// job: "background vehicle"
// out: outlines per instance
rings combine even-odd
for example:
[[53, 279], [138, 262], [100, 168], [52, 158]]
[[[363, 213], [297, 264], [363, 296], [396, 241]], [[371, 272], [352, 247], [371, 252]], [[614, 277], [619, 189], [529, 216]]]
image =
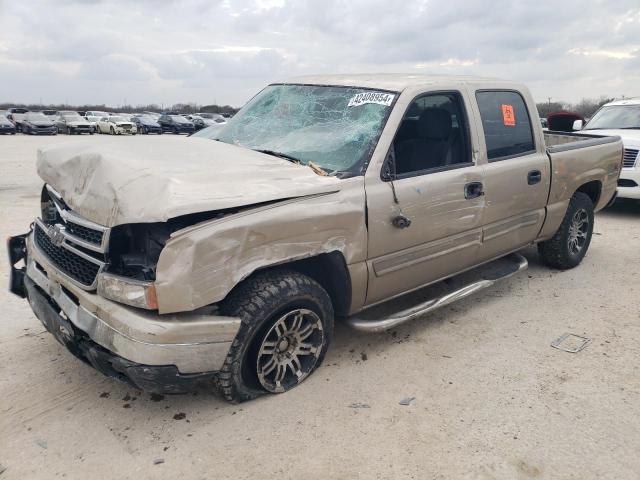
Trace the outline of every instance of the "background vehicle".
[[131, 121], [136, 124], [137, 129], [138, 133], [145, 134], [155, 133], [156, 134], [162, 134], [162, 129], [159, 123], [152, 117], [148, 115], [142, 114], [134, 115], [131, 117]]
[[195, 131], [195, 127], [193, 123], [185, 118], [181, 115], [177, 114], [164, 114], [159, 117], [157, 121], [161, 126], [163, 132], [168, 132], [176, 134], [185, 133], [190, 134]]
[[98, 111], [89, 111], [85, 112], [85, 119], [90, 123], [90, 124], [95, 132], [97, 132], [97, 122], [102, 118], [108, 116], [108, 112]]
[[[101, 371], [149, 390], [177, 391], [194, 381], [215, 382], [226, 399], [240, 402], [268, 392], [279, 393], [295, 387], [321, 364], [332, 337], [334, 318], [343, 318], [353, 329], [380, 332], [476, 292], [527, 267], [525, 258], [513, 252], [537, 242], [541, 260], [557, 270], [579, 266], [590, 245], [595, 213], [613, 199], [623, 156], [620, 137], [543, 133], [530, 92], [518, 83], [462, 77], [399, 75], [306, 77], [266, 87], [220, 130], [215, 141], [196, 137], [186, 141], [170, 136], [128, 144], [126, 149], [109, 142], [86, 149], [67, 145], [38, 153], [38, 172], [45, 183], [41, 194], [42, 219], [35, 219], [34, 231], [9, 239], [10, 265], [25, 259], [26, 270], [11, 269], [12, 292], [27, 296], [34, 312], [63, 345]], [[390, 315], [376, 306], [450, 277], [438, 294]], [[481, 277], [465, 281], [460, 274], [483, 265]]]
[[26, 113], [30, 112], [28, 109], [20, 108], [11, 108], [7, 110], [7, 114], [8, 112], [7, 118], [15, 125], [17, 130], [20, 131], [18, 125], [21, 121]]
[[601, 107], [584, 127], [585, 133], [591, 133], [603, 135], [617, 135], [622, 138], [624, 145], [624, 155], [623, 166], [618, 183], [618, 198], [640, 199], [640, 99], [628, 99], [611, 102]]
[[124, 134], [131, 134], [135, 135], [137, 131], [135, 124], [132, 122], [127, 121], [123, 118], [118, 116], [104, 116], [96, 123], [97, 131], [98, 133], [103, 134], [119, 135]]
[[43, 110], [40, 112], [47, 116], [55, 117], [58, 115], [58, 111], [54, 110]]
[[228, 120], [222, 115], [213, 113], [202, 112], [202, 113], [195, 114], [199, 116], [206, 119], [211, 120], [217, 123], [224, 123]]
[[584, 122], [584, 117], [577, 113], [566, 111], [559, 111], [549, 114], [547, 117], [547, 128], [552, 131], [572, 132], [575, 131], [574, 125], [576, 125], [576, 121]]
[[57, 135], [57, 128], [52, 118], [47, 116], [40, 112], [28, 112], [21, 116], [19, 120], [16, 120], [16, 127], [18, 131], [27, 134], [38, 134]]
[[192, 122], [196, 131], [198, 131], [206, 127], [216, 124], [216, 122], [210, 119], [204, 118], [196, 114], [191, 115], [186, 115], [185, 118]]
[[60, 111], [56, 120], [56, 125], [59, 133], [76, 134], [81, 134], [83, 133], [94, 134], [94, 127], [85, 118], [80, 116], [76, 111]]
[[16, 133], [16, 129], [14, 124], [6, 117], [4, 115], [0, 115], [0, 134], [14, 134]]

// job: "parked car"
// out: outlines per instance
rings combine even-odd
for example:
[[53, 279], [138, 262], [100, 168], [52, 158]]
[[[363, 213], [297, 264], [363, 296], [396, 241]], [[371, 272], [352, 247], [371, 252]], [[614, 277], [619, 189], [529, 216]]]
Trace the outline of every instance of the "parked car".
[[0, 134], [14, 134], [16, 133], [16, 129], [14, 124], [6, 117], [4, 115], [0, 115]]
[[136, 125], [132, 122], [127, 121], [123, 118], [118, 116], [104, 116], [96, 124], [97, 132], [101, 134], [109, 134], [113, 135], [130, 134], [135, 135], [137, 131]]
[[85, 117], [92, 127], [95, 133], [96, 131], [97, 133], [97, 123], [100, 119], [109, 115], [107, 112], [99, 111], [89, 111], [85, 112]]
[[185, 133], [190, 134], [195, 131], [195, 127], [193, 123], [185, 118], [181, 115], [177, 114], [162, 114], [157, 121], [161, 126], [163, 132], [168, 132], [176, 134]]
[[[41, 112], [29, 112], [22, 115], [20, 118], [15, 121], [16, 129], [25, 134], [34, 134], [57, 135], [57, 129], [56, 125], [51, 117], [45, 115]], [[16, 114], [13, 114], [15, 120]]]
[[162, 129], [159, 123], [152, 117], [148, 115], [140, 114], [142, 115], [132, 115], [131, 121], [136, 124], [137, 129], [138, 133], [145, 134], [155, 133], [156, 134], [162, 134]]
[[[527, 260], [516, 251], [537, 242], [541, 260], [557, 270], [577, 267], [589, 249], [595, 214], [614, 198], [622, 157], [620, 137], [543, 133], [530, 91], [518, 83], [469, 77], [435, 77], [411, 75], [309, 76], [268, 86], [248, 102], [213, 141], [205, 138], [179, 139], [171, 136], [128, 144], [126, 149], [108, 142], [91, 146], [62, 145], [39, 152], [36, 170], [45, 183], [41, 195], [42, 217], [35, 220], [31, 231], [8, 239], [11, 291], [28, 299], [35, 314], [62, 344], [101, 372], [150, 391], [177, 392], [197, 383], [217, 386], [227, 400], [241, 401], [294, 388], [320, 366], [333, 334], [334, 317], [361, 331], [376, 332], [396, 326], [469, 295], [526, 268]], [[396, 297], [453, 276], [458, 280], [443, 284], [437, 295], [389, 314]], [[457, 274], [479, 266], [480, 276], [471, 281]]]
[[203, 112], [195, 114], [201, 117], [215, 122], [216, 123], [225, 123], [227, 120], [223, 115], [219, 114], [204, 112]]
[[58, 116], [58, 111], [54, 110], [43, 110], [40, 112], [47, 116], [51, 116], [54, 117]]
[[574, 126], [578, 120], [581, 126], [584, 122], [584, 117], [575, 112], [563, 111], [559, 111], [549, 114], [547, 117], [547, 128], [552, 131], [561, 132], [572, 132], [576, 130]]
[[[603, 135], [617, 135], [621, 137], [624, 144], [624, 153], [623, 166], [618, 183], [618, 198], [640, 199], [640, 98], [634, 99], [621, 100], [608, 103], [601, 107], [586, 124], [583, 129], [584, 133]], [[575, 126], [580, 127], [579, 123]]]
[[11, 108], [7, 110], [7, 117], [16, 127], [19, 131], [18, 127], [18, 123], [23, 119], [25, 114], [29, 112], [29, 109], [19, 108]]
[[94, 128], [91, 123], [74, 111], [59, 111], [56, 122], [58, 133], [79, 134], [85, 133], [92, 134], [94, 133]]
[[207, 119], [194, 114], [195, 115], [186, 115], [185, 118], [194, 124], [195, 131], [198, 131], [202, 129], [215, 124], [214, 120]]

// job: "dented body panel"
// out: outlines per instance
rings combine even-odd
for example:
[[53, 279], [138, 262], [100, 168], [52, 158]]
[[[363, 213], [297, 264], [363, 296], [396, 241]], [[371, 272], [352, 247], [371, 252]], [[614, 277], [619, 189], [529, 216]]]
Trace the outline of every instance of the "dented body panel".
[[76, 213], [99, 224], [110, 227], [122, 224], [144, 222], [161, 222], [187, 214], [235, 208], [288, 198], [337, 191], [339, 182], [337, 178], [317, 176], [310, 168], [302, 168], [289, 162], [236, 146], [201, 138], [162, 136], [153, 141], [124, 143], [117, 138], [111, 139], [108, 146], [87, 143], [82, 146], [75, 144], [64, 144], [38, 153], [37, 170], [41, 178], [56, 190]]
[[341, 181], [339, 192], [312, 196], [287, 201], [204, 223], [175, 233], [167, 243], [159, 259], [156, 284], [160, 313], [189, 310], [222, 300], [233, 287], [256, 270], [325, 253], [340, 252], [348, 265], [364, 261], [366, 257], [365, 197], [362, 176]]

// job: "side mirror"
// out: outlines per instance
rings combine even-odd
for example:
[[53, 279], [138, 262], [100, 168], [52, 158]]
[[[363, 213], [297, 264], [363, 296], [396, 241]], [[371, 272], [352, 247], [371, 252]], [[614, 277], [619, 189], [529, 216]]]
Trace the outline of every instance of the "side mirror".
[[573, 131], [577, 131], [582, 130], [582, 129], [584, 125], [584, 121], [582, 120], [575, 120], [573, 124], [572, 129]]

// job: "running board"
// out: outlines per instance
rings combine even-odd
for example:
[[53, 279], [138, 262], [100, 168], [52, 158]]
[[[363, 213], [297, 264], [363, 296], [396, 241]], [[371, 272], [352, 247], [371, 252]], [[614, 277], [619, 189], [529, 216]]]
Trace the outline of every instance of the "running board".
[[498, 281], [507, 278], [528, 267], [528, 260], [520, 254], [514, 253], [496, 261], [509, 262], [505, 265], [501, 265], [479, 279], [438, 297], [424, 301], [412, 307], [394, 313], [383, 319], [368, 319], [362, 316], [347, 317], [346, 323], [354, 329], [367, 332], [380, 332], [392, 328], [471, 295], [493, 285]]

